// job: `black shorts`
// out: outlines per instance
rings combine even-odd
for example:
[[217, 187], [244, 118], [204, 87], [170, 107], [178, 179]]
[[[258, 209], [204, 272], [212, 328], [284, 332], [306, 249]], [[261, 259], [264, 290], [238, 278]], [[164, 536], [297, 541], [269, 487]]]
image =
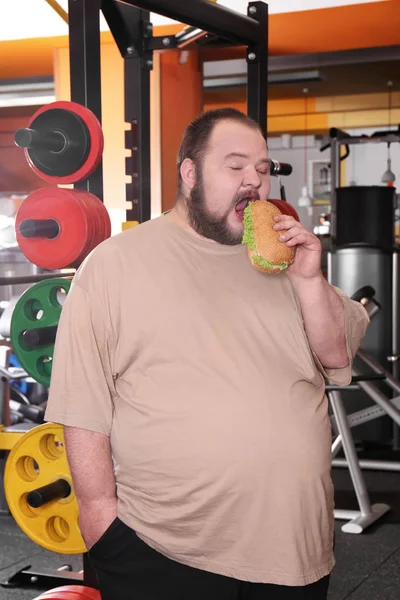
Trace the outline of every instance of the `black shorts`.
[[300, 587], [294, 587], [244, 582], [183, 565], [164, 556], [151, 548], [140, 539], [133, 530], [124, 524], [120, 519], [116, 518], [101, 538], [89, 551], [89, 557], [96, 574], [102, 600], [327, 600], [329, 576], [311, 585]]

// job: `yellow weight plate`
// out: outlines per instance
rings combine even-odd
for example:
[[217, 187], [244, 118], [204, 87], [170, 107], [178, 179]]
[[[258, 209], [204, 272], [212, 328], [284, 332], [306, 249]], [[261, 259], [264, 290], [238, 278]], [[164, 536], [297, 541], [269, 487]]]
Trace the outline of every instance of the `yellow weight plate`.
[[[45, 423], [34, 428], [23, 436], [13, 447], [7, 460], [4, 477], [5, 494], [10, 511], [21, 529], [31, 539], [39, 545], [51, 551], [62, 554], [80, 554], [86, 552], [86, 547], [80, 532], [78, 518], [79, 514], [77, 501], [73, 490], [71, 476], [66, 454], [63, 427], [57, 424]], [[65, 479], [71, 485], [71, 492], [68, 497], [48, 502], [39, 508], [32, 508], [27, 501], [27, 496], [30, 492], [55, 481], [59, 479]]]

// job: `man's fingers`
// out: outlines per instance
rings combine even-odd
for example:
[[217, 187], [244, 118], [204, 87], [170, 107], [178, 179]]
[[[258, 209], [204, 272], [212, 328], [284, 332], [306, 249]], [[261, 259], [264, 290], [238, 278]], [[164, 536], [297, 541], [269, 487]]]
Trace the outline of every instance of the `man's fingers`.
[[301, 233], [289, 239], [286, 243], [287, 246], [308, 245], [311, 245], [314, 241], [315, 240], [309, 238], [306, 233]]
[[294, 226], [295, 225], [299, 225], [299, 222], [293, 217], [286, 215], [283, 215], [275, 217], [274, 216], [275, 224], [273, 227], [274, 230], [277, 231], [284, 229], [288, 229]]
[[281, 241], [285, 241], [285, 242], [300, 234], [304, 234], [307, 235], [308, 233], [303, 227], [299, 226], [293, 226], [293, 227], [287, 230], [279, 236], [279, 240]]

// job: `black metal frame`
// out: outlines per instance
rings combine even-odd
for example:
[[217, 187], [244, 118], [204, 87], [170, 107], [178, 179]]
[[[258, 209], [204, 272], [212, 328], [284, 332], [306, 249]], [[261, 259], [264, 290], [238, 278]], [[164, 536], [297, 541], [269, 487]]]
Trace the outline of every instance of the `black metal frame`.
[[[101, 81], [100, 58], [100, 16], [101, 0], [69, 0], [69, 47], [70, 69], [71, 100], [90, 109], [101, 123], [102, 119], [101, 108]], [[103, 170], [101, 161], [95, 172], [86, 180], [74, 184], [74, 188], [91, 192], [103, 201]]]
[[[242, 44], [247, 48], [248, 76], [247, 113], [258, 122], [266, 137], [267, 131], [268, 42], [268, 5], [260, 1], [250, 2], [247, 16], [204, 0], [84, 0], [69, 0], [70, 77], [71, 83], [71, 100], [89, 108], [101, 122], [100, 11], [102, 11], [124, 61], [125, 87], [125, 121], [131, 125], [125, 136], [125, 146], [132, 151], [132, 156], [126, 159], [126, 174], [132, 177], [132, 182], [126, 186], [126, 200], [132, 204], [126, 211], [127, 220], [141, 222], [151, 219], [150, 158], [150, 73], [153, 63], [153, 50], [179, 48], [189, 43], [212, 44], [216, 46]], [[150, 10], [193, 27], [193, 35], [185, 33], [185, 42], [180, 35], [154, 37], [150, 16]], [[87, 180], [75, 184], [75, 188], [88, 190], [103, 200], [103, 182], [102, 163]]]

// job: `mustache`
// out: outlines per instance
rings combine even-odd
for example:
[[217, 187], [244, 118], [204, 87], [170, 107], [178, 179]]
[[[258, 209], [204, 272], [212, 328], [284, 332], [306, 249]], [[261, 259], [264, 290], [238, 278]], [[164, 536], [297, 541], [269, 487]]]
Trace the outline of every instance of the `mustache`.
[[236, 195], [233, 200], [232, 205], [234, 208], [238, 202], [246, 198], [250, 198], [253, 200], [260, 200], [260, 195], [258, 190], [257, 189], [254, 189], [250, 190], [245, 190], [236, 194]]

